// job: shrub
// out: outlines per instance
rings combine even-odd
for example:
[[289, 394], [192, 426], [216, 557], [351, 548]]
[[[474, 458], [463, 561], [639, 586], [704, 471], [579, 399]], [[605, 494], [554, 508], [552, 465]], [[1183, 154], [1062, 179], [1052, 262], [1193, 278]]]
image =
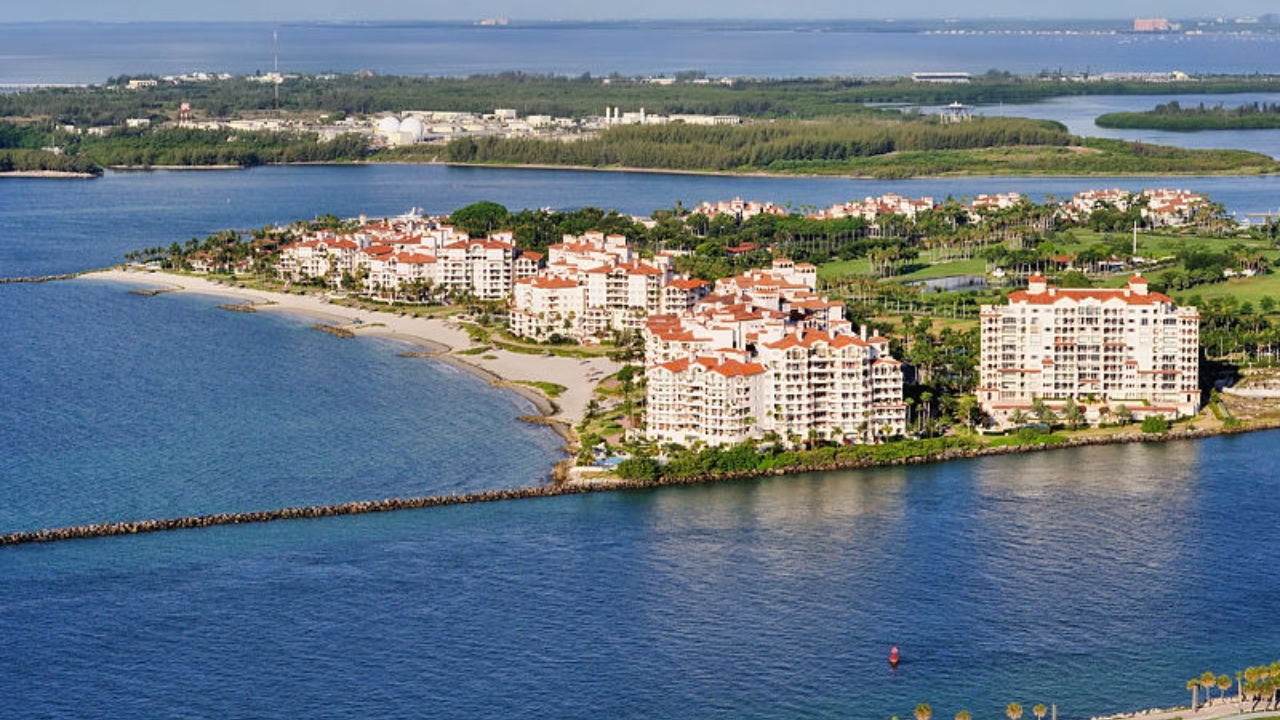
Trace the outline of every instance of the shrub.
[[1148, 434], [1156, 434], [1168, 432], [1170, 428], [1170, 423], [1168, 419], [1162, 416], [1154, 415], [1149, 415], [1143, 419], [1141, 426], [1141, 432]]

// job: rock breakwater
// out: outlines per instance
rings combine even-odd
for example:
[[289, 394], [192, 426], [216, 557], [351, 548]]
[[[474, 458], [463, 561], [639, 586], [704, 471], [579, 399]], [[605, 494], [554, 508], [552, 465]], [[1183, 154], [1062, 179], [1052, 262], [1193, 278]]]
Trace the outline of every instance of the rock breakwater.
[[40, 276], [8, 277], [0, 278], [0, 284], [27, 283], [39, 283], [74, 279], [79, 277], [80, 273], [67, 273], [65, 274], [60, 274]]
[[1280, 428], [1280, 423], [1273, 422], [1223, 430], [1182, 430], [1159, 434], [1133, 434], [1074, 439], [1048, 445], [1021, 445], [965, 449], [955, 448], [938, 453], [900, 458], [889, 461], [866, 460], [822, 466], [776, 468], [769, 472], [743, 472], [663, 478], [654, 481], [610, 479], [595, 479], [521, 488], [407, 498], [395, 498], [237, 513], [225, 513], [164, 519], [105, 523], [0, 534], [0, 547], [205, 528], [220, 526], [332, 517], [505, 501], [544, 498], [601, 492], [611, 492], [748, 479], [768, 475], [782, 475], [888, 466], [915, 465], [947, 461], [1029, 453], [1063, 448], [1201, 439], [1214, 436]]

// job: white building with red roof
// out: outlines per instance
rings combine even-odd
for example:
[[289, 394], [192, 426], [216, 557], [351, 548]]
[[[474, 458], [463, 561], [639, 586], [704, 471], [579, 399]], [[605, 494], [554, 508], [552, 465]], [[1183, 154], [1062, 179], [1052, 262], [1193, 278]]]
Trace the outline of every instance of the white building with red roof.
[[790, 214], [787, 209], [770, 202], [746, 201], [739, 197], [735, 197], [731, 200], [714, 203], [704, 201], [690, 210], [690, 214], [704, 215], [710, 218], [725, 216], [732, 218], [738, 221], [746, 220], [759, 215], [785, 216]]
[[873, 442], [880, 438], [903, 435], [906, 424], [902, 364], [890, 356], [888, 339], [878, 336], [868, 337], [865, 326], [859, 335], [798, 329], [780, 338], [757, 345], [758, 357], [769, 373], [767, 408], [762, 428], [792, 441], [817, 437], [825, 440]]
[[838, 203], [809, 216], [820, 219], [860, 218], [873, 223], [877, 218], [887, 216], [901, 216], [913, 221], [920, 213], [935, 208], [935, 203], [932, 197], [924, 197], [913, 199], [891, 193], [875, 197], [868, 197], [861, 201], [852, 201], [845, 203]]
[[662, 443], [676, 443], [688, 446], [699, 442], [709, 445], [737, 444], [760, 435], [759, 420], [764, 414], [766, 371], [761, 364], [748, 360], [742, 352], [727, 351], [690, 358], [675, 359], [647, 369], [646, 435], [649, 439]]
[[710, 284], [702, 280], [675, 275], [670, 256], [641, 259], [634, 253], [625, 236], [590, 232], [579, 236], [565, 235], [562, 242], [549, 246], [546, 267], [535, 274], [517, 278], [510, 308], [509, 323], [513, 332], [523, 337], [544, 340], [555, 334], [580, 340], [606, 336], [612, 332], [639, 331], [650, 316], [666, 312], [684, 311], [710, 292]]
[[1122, 404], [1136, 419], [1155, 414], [1171, 418], [1195, 414], [1199, 409], [1199, 315], [1195, 307], [1178, 307], [1169, 296], [1149, 290], [1147, 280], [1138, 274], [1130, 278], [1127, 287], [1116, 289], [1077, 289], [1052, 287], [1039, 275], [1031, 277], [1027, 289], [1010, 294], [1008, 305], [981, 307], [980, 383], [976, 393], [982, 408], [1001, 426], [1007, 426], [1015, 413], [1029, 416], [1037, 399], [1058, 412], [1071, 400], [1083, 409], [1089, 422], [1107, 421]]
[[[842, 304], [815, 295], [816, 273], [781, 258], [768, 270], [756, 270], [717, 282], [715, 291], [682, 312], [650, 316], [644, 329], [649, 394], [646, 417], [648, 438], [661, 442], [727, 444], [775, 433], [787, 444], [816, 439], [869, 443], [905, 432], [906, 417], [901, 364], [890, 356], [887, 339], [852, 333]], [[708, 396], [722, 405], [709, 409], [703, 407]], [[687, 392], [680, 392], [680, 382], [688, 386]]]
[[666, 334], [669, 343], [683, 343], [689, 351], [684, 357], [665, 358], [647, 369], [646, 435], [650, 440], [688, 445], [695, 441], [711, 445], [733, 444], [774, 433], [789, 446], [816, 439], [863, 443], [904, 434], [906, 421], [902, 365], [890, 356], [886, 338], [826, 332], [796, 328], [782, 334], [777, 327], [755, 334], [748, 350], [724, 346], [708, 349], [716, 340], [701, 332], [715, 332], [704, 328], [693, 330], [655, 318], [648, 331]]

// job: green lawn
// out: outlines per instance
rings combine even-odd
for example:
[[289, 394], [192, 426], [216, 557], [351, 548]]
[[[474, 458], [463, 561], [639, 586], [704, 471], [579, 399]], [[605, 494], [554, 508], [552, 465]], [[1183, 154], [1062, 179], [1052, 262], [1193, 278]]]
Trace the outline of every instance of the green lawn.
[[[974, 258], [975, 259], [947, 261], [928, 265], [914, 272], [894, 276], [885, 280], [905, 282], [960, 275], [984, 275], [986, 271], [985, 260]], [[870, 277], [870, 263], [865, 257], [852, 260], [831, 262], [821, 265], [818, 269], [819, 278], [825, 280], [849, 276]]]
[[1242, 302], [1253, 302], [1255, 309], [1264, 297], [1269, 297], [1280, 303], [1280, 274], [1274, 273], [1249, 278], [1234, 278], [1225, 282], [1198, 286], [1189, 290], [1176, 293], [1175, 299], [1181, 302], [1193, 295], [1197, 295], [1205, 299], [1218, 298], [1231, 296]]

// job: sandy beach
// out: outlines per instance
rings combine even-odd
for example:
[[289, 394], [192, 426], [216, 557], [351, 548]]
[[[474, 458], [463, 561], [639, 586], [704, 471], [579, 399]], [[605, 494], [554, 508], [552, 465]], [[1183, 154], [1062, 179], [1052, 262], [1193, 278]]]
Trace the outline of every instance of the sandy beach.
[[[459, 355], [473, 345], [468, 335], [456, 322], [365, 310], [329, 304], [326, 298], [317, 294], [299, 295], [256, 290], [226, 285], [201, 277], [140, 270], [115, 268], [83, 274], [83, 279], [125, 282], [171, 291], [203, 294], [225, 298], [238, 304], [249, 304], [259, 311], [284, 312], [308, 317], [350, 330], [358, 336], [374, 335], [392, 338], [419, 346], [436, 357], [525, 396], [536, 404], [541, 414], [561, 425], [561, 431], [581, 421], [598, 381], [619, 370], [620, 364], [606, 358], [579, 359], [554, 356], [521, 354], [495, 348], [478, 355]], [[562, 386], [567, 389], [552, 401], [532, 387], [509, 384], [523, 381], [542, 381]]]

